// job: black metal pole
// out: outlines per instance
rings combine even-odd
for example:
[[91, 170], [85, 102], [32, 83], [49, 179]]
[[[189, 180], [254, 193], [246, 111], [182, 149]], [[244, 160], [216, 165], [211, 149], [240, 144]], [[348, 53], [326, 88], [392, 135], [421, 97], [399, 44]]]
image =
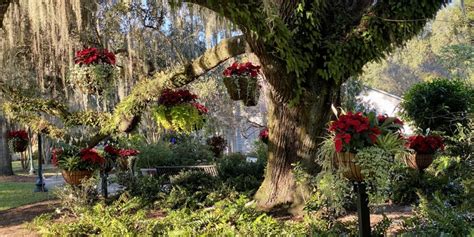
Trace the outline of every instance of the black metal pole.
[[107, 184], [108, 172], [106, 172], [105, 170], [101, 172], [101, 185], [102, 195], [105, 199], [108, 198], [108, 189]]
[[362, 182], [354, 182], [354, 188], [357, 194], [357, 206], [358, 212], [359, 232], [359, 236], [362, 237], [371, 237], [370, 216], [368, 205], [369, 202], [368, 197], [366, 190], [366, 184]]
[[43, 153], [42, 146], [42, 138], [40, 133], [38, 133], [38, 175], [36, 182], [36, 187], [34, 191], [35, 192], [45, 192], [49, 191], [45, 188], [45, 184], [43, 179], [42, 168]]

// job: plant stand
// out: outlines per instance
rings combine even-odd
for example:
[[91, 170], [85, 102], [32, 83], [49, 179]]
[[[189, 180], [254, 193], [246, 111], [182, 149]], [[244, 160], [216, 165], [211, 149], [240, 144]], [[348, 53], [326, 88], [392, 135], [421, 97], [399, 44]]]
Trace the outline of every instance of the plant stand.
[[100, 172], [101, 180], [101, 189], [103, 198], [106, 199], [108, 198], [108, 184], [107, 186], [108, 172], [106, 171], [102, 171]]
[[43, 156], [42, 141], [42, 137], [40, 133], [38, 133], [38, 176], [36, 182], [36, 187], [34, 190], [34, 192], [45, 192], [49, 191], [45, 188], [45, 184], [43, 179], [42, 166]]
[[357, 204], [358, 214], [359, 232], [359, 236], [362, 237], [370, 237], [371, 235], [370, 218], [370, 214], [368, 206], [369, 200], [368, 201], [368, 196], [366, 190], [366, 184], [363, 182], [356, 182], [358, 181], [354, 182], [354, 190], [357, 194]]

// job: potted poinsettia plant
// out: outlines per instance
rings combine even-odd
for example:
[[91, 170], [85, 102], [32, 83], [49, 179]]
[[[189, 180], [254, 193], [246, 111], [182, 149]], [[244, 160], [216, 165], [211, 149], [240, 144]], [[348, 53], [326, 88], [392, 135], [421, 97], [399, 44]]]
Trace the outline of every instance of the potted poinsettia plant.
[[105, 159], [95, 149], [91, 148], [87, 148], [79, 149], [76, 147], [68, 145], [65, 145], [60, 148], [54, 148], [52, 151], [52, 162], [54, 165], [62, 170], [62, 174], [66, 182], [72, 185], [79, 185], [83, 179], [87, 179], [91, 177], [94, 171], [100, 169], [105, 162]]
[[265, 128], [261, 130], [259, 134], [259, 138], [263, 143], [268, 144], [269, 138], [269, 132], [268, 128]]
[[158, 105], [153, 110], [153, 115], [157, 123], [166, 129], [170, 129], [179, 132], [189, 133], [195, 130], [201, 129], [205, 121], [205, 116], [208, 112], [208, 109], [203, 105], [197, 102], [198, 96], [185, 89], [175, 90], [165, 89], [162, 93], [158, 101]]
[[114, 54], [106, 49], [102, 49], [91, 47], [76, 52], [75, 59], [75, 65], [70, 71], [69, 81], [74, 87], [87, 94], [102, 94], [105, 90], [111, 86], [117, 70], [115, 66], [116, 59]]
[[408, 166], [414, 169], [423, 170], [429, 166], [433, 161], [433, 157], [436, 152], [444, 150], [444, 144], [443, 140], [440, 136], [434, 135], [429, 135], [425, 136], [421, 135], [410, 136], [407, 140], [406, 147], [412, 151], [411, 155], [406, 156], [406, 162]]
[[234, 62], [232, 65], [225, 69], [223, 73], [224, 77], [223, 81], [231, 99], [237, 101], [242, 100], [245, 106], [253, 106], [257, 105], [260, 92], [260, 87], [258, 84], [258, 76], [260, 72], [260, 66], [255, 65], [250, 62], [242, 63]]
[[[364, 177], [361, 172], [361, 167], [356, 162], [357, 158], [356, 154], [360, 151], [375, 144], [378, 136], [382, 133], [376, 123], [367, 116], [364, 115], [360, 112], [356, 113], [348, 112], [347, 114], [343, 114], [330, 124], [329, 130], [333, 135], [333, 140], [336, 153], [337, 165], [346, 169], [344, 175], [349, 179], [356, 181], [362, 181]], [[372, 113], [370, 116], [375, 117]]]
[[12, 131], [8, 132], [7, 137], [8, 137], [10, 146], [14, 152], [22, 152], [26, 151], [28, 144], [29, 139], [28, 134], [25, 130], [18, 130], [16, 131]]

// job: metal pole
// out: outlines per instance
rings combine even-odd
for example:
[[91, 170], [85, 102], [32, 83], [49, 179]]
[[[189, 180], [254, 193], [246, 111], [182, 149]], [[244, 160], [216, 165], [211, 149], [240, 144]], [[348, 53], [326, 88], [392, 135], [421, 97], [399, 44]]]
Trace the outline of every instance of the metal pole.
[[28, 133], [30, 140], [30, 141], [28, 145], [28, 156], [30, 167], [29, 174], [31, 175], [35, 174], [34, 161], [33, 162], [32, 149], [32, 134], [30, 130], [31, 129], [28, 129]]
[[34, 191], [35, 192], [45, 192], [49, 191], [45, 188], [45, 184], [43, 179], [42, 168], [43, 153], [42, 146], [42, 138], [40, 133], [38, 133], [38, 175], [36, 182], [36, 187]]
[[107, 173], [104, 169], [104, 171], [101, 171], [101, 187], [102, 195], [106, 200], [108, 197], [108, 190], [107, 183], [108, 171]]
[[358, 212], [359, 232], [359, 236], [362, 237], [371, 237], [370, 216], [368, 205], [369, 202], [368, 197], [366, 190], [366, 184], [362, 182], [354, 182], [354, 188], [357, 194], [357, 206]]

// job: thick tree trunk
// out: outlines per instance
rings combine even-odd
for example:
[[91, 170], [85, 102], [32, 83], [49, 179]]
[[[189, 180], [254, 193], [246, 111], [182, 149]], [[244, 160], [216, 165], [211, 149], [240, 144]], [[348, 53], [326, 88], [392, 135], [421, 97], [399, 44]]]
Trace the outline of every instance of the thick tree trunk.
[[[305, 200], [310, 194], [305, 184], [296, 182], [293, 171], [295, 164], [300, 163], [306, 171], [313, 174], [317, 173], [319, 169], [314, 163], [318, 146], [321, 142], [326, 130], [327, 124], [331, 117], [331, 104], [336, 101], [339, 95], [339, 87], [327, 81], [314, 80], [307, 87], [298, 105], [290, 105], [282, 99], [282, 90], [271, 89], [268, 103], [269, 149], [269, 156], [265, 178], [255, 197], [258, 206], [262, 209], [268, 211], [284, 212], [296, 215], [300, 214], [304, 206]], [[277, 74], [266, 74], [269, 82], [289, 81], [289, 78], [282, 78]], [[268, 78], [268, 75], [274, 75], [281, 78]], [[287, 90], [292, 90], [293, 88], [287, 86]]]
[[9, 176], [14, 175], [12, 167], [12, 163], [11, 156], [9, 150], [8, 143], [6, 135], [8, 130], [6, 120], [2, 117], [0, 115], [0, 176]]

